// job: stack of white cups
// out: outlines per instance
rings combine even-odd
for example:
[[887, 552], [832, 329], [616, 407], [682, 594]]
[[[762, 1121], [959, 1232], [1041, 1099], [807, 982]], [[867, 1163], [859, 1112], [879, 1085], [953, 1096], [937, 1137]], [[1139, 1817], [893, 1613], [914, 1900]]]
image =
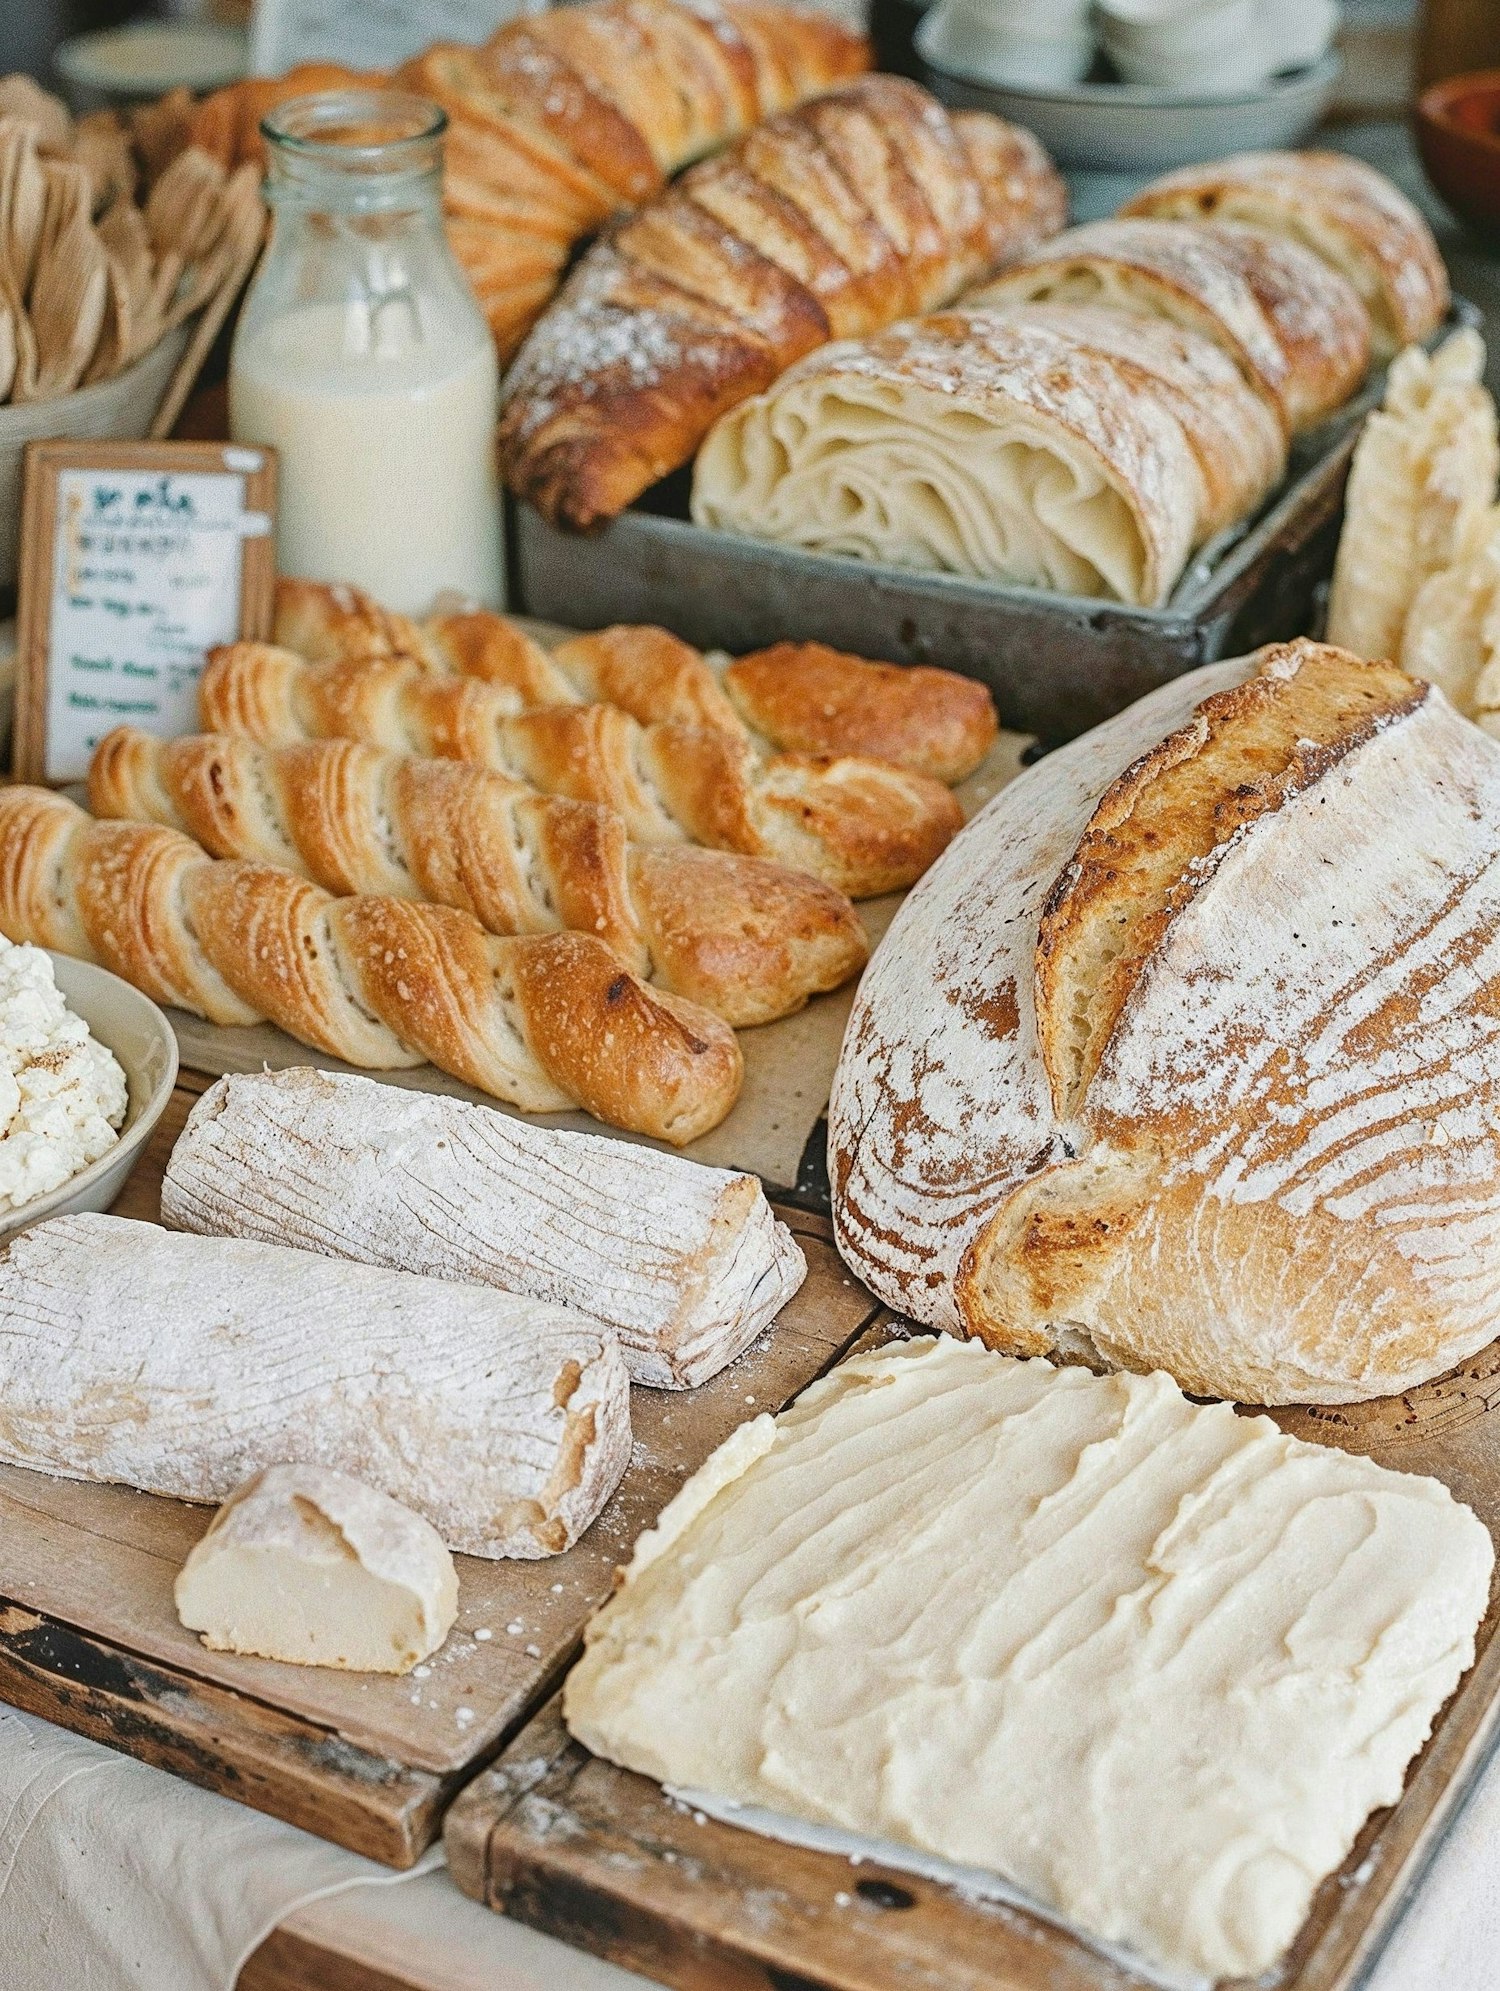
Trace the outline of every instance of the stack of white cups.
[[1046, 89], [1073, 85], [1085, 75], [1094, 57], [1095, 37], [1089, 20], [1090, 0], [987, 0], [939, 0], [923, 38], [923, 52], [936, 66], [979, 76], [1014, 87]]
[[1257, 88], [1277, 73], [1303, 67], [1321, 57], [1331, 43], [1340, 18], [1336, 0], [1098, 0], [1097, 13], [1100, 40], [1122, 79], [1186, 95], [1226, 95]]

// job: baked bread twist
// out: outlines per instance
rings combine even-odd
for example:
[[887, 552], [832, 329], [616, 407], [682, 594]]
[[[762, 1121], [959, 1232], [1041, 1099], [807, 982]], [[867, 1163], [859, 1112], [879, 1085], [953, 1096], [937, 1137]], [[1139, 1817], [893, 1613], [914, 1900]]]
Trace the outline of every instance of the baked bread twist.
[[907, 79], [872, 75], [752, 131], [737, 145], [699, 167], [589, 250], [518, 356], [507, 380], [499, 433], [502, 470], [509, 485], [551, 521], [582, 529], [611, 518], [666, 473], [688, 461], [717, 418], [773, 382], [793, 361], [830, 339], [865, 335], [945, 303], [967, 285], [1053, 233], [1067, 218], [1063, 184], [1035, 139], [985, 113], [950, 113]]
[[280, 646], [243, 642], [212, 650], [198, 690], [203, 728], [279, 747], [314, 739], [349, 738], [395, 751], [488, 766], [550, 794], [606, 805], [623, 816], [630, 839], [647, 844], [701, 843], [713, 849], [776, 859], [858, 899], [903, 888], [919, 877], [962, 826], [962, 813], [950, 790], [934, 780], [878, 761], [802, 754], [760, 755], [749, 736], [673, 721], [644, 725], [616, 705], [570, 704], [519, 712], [516, 692], [469, 677], [436, 673], [405, 656], [376, 657], [318, 667]]
[[160, 826], [98, 821], [51, 790], [0, 788], [0, 933], [104, 965], [156, 1000], [228, 1026], [269, 1020], [305, 1044], [364, 1069], [395, 1069], [430, 1062], [486, 1093], [530, 1113], [581, 1106], [603, 1121], [681, 1146], [721, 1122], [734, 1103], [743, 1078], [734, 1032], [707, 1010], [642, 983], [601, 940], [575, 932], [495, 938], [464, 912], [385, 896], [334, 897], [294, 873], [261, 863], [214, 861], [186, 836]]
[[581, 701], [618, 705], [643, 724], [677, 721], [743, 735], [747, 730], [773, 747], [814, 754], [851, 754], [884, 760], [953, 785], [976, 770], [999, 733], [993, 698], [979, 682], [941, 669], [871, 662], [816, 643], [784, 642], [737, 659], [709, 658], [659, 626], [618, 625], [572, 638], [547, 652], [514, 621], [486, 610], [432, 616], [420, 624], [385, 610], [356, 588], [283, 577], [276, 584], [273, 640], [316, 664], [401, 654], [434, 669], [473, 676], [516, 692], [516, 710]]
[[213, 857], [262, 860], [299, 872], [336, 894], [385, 894], [461, 908], [496, 935], [574, 931], [598, 937], [635, 973], [744, 1027], [787, 1015], [859, 971], [869, 953], [861, 923], [848, 899], [810, 877], [758, 859], [673, 845], [631, 845], [619, 815], [593, 804], [544, 796], [497, 772], [456, 762], [401, 756], [347, 740], [320, 741], [269, 750], [243, 738], [199, 734], [164, 742], [134, 727], [119, 727], [100, 741], [89, 772], [89, 802], [95, 816], [160, 823], [189, 835]]

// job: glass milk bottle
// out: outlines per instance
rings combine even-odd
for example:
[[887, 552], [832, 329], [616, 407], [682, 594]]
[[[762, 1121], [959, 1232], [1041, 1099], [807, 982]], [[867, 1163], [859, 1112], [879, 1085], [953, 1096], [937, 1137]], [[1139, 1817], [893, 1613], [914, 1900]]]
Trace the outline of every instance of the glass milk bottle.
[[268, 158], [266, 193], [274, 214], [271, 242], [240, 316], [230, 366], [231, 433], [236, 440], [274, 445], [279, 453], [277, 560], [284, 574], [363, 586], [386, 608], [422, 614], [440, 591], [451, 588], [492, 607], [503, 605], [502, 545], [494, 437], [498, 390], [497, 358], [488, 326], [444, 237], [441, 212], [442, 111], [424, 99], [392, 91], [349, 91], [299, 98], [277, 107], [262, 124]]

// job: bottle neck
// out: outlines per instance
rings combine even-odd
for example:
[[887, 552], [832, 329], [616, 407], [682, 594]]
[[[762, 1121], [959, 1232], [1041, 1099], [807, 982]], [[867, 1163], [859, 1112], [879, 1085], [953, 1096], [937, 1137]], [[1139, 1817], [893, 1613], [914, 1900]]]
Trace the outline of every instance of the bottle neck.
[[326, 93], [288, 101], [270, 113], [261, 126], [267, 149], [266, 198], [279, 215], [436, 217], [442, 208], [442, 137], [447, 121], [441, 109], [427, 100], [396, 91], [369, 90]]

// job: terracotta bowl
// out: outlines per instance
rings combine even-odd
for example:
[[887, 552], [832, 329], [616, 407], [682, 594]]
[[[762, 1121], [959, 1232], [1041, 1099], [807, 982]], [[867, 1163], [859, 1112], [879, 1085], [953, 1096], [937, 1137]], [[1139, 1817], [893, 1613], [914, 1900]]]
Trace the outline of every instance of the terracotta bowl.
[[1432, 86], [1419, 99], [1416, 112], [1417, 141], [1427, 176], [1447, 204], [1463, 219], [1486, 232], [1500, 232], [1500, 69], [1458, 75]]

